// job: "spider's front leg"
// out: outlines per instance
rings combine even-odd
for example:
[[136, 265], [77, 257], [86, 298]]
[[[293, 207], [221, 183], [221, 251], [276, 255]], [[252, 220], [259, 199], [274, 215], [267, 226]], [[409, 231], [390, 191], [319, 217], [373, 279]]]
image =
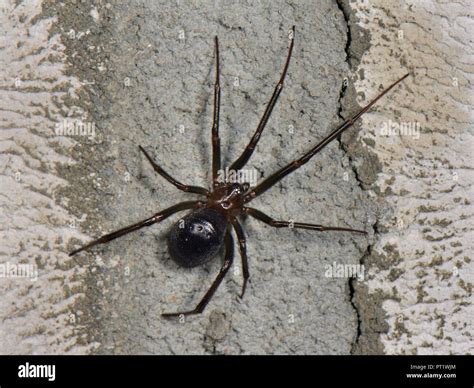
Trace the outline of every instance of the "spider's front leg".
[[163, 313], [161, 317], [169, 318], [198, 314], [202, 313], [207, 305], [210, 301], [226, 275], [233, 262], [234, 254], [234, 243], [233, 239], [229, 230], [225, 234], [225, 256], [223, 264], [217, 276], [207, 292], [198, 304], [193, 310], [186, 311], [173, 313]]
[[215, 40], [216, 71], [215, 79], [214, 92], [213, 119], [212, 130], [212, 180], [213, 180], [212, 184], [214, 188], [218, 185], [218, 172], [221, 167], [220, 140], [219, 133], [220, 105], [220, 97], [221, 93], [220, 84], [220, 74], [219, 51], [218, 37], [216, 35]]
[[282, 179], [293, 172], [300, 168], [308, 162], [327, 145], [349, 128], [381, 98], [397, 85], [410, 75], [406, 74], [392, 84], [378, 95], [355, 115], [346, 121], [328, 135], [300, 158], [293, 161], [269, 176], [249, 192], [245, 195], [244, 202], [248, 203], [256, 197], [262, 194]]
[[139, 149], [143, 152], [147, 159], [150, 163], [155, 171], [157, 173], [163, 177], [180, 190], [186, 192], [188, 192], [202, 195], [209, 196], [209, 191], [203, 187], [186, 185], [183, 184], [172, 177], [162, 168], [156, 163], [141, 145], [139, 145]]
[[293, 26], [289, 33], [290, 43], [287, 58], [282, 72], [280, 78], [268, 103], [261, 119], [253, 136], [241, 155], [229, 168], [229, 170], [237, 171], [242, 169], [246, 164], [252, 155], [260, 139], [262, 133], [268, 122], [272, 112], [277, 102], [282, 90], [283, 90], [284, 82], [289, 66], [294, 45], [295, 33], [295, 26]]

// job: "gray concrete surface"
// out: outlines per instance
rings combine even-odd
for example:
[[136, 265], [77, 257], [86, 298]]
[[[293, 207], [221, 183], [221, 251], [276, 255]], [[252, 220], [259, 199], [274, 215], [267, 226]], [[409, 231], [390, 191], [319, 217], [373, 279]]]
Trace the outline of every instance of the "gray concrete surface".
[[[207, 2], [154, 5], [138, 2], [114, 9], [117, 22], [113, 33], [116, 43], [103, 49], [110, 54], [106, 72], [112, 79], [104, 86], [106, 94], [115, 100], [106, 109], [107, 119], [100, 122], [106, 141], [103, 152], [113, 156], [106, 163], [107, 192], [112, 192], [113, 206], [100, 206], [100, 213], [105, 216], [104, 230], [126, 225], [187, 197], [155, 175], [138, 151], [137, 144], [143, 144], [164, 167], [182, 181], [205, 185], [209, 180], [209, 162], [213, 67], [213, 34], [220, 36], [222, 72], [222, 142], [225, 161], [230, 162], [245, 146], [273, 89], [287, 52], [287, 31], [294, 23], [298, 26], [294, 56], [285, 90], [251, 165], [260, 172], [269, 172], [297, 155], [327, 131], [328, 126], [337, 120], [339, 94], [347, 66], [344, 49], [346, 36], [343, 16], [335, 4], [328, 2], [308, 10], [308, 4], [291, 7], [285, 4], [256, 3], [252, 6]], [[101, 251], [105, 264], [103, 289], [111, 291], [99, 297], [107, 303], [100, 319], [102, 352], [123, 353], [349, 353], [354, 338], [356, 317], [348, 297], [347, 279], [324, 278], [324, 264], [333, 262], [356, 263], [364, 249], [365, 239], [346, 235], [316, 235], [305, 232], [274, 230], [248, 219], [245, 223], [248, 239], [251, 281], [247, 294], [241, 303], [237, 297], [242, 279], [233, 270], [202, 317], [192, 317], [183, 324], [161, 320], [160, 312], [193, 307], [209, 286], [220, 265], [220, 260], [199, 269], [183, 270], [169, 260], [165, 237], [170, 221], [112, 244]], [[364, 227], [366, 219], [358, 194], [358, 189], [352, 173], [348, 182], [343, 181], [343, 173], [351, 169], [336, 143], [309, 168], [288, 179], [256, 202], [257, 207], [283, 218]], [[121, 257], [115, 271], [107, 264], [115, 256]], [[128, 278], [118, 277], [126, 265], [132, 269]], [[132, 179], [128, 185], [123, 180], [127, 171]], [[131, 87], [124, 87], [122, 80], [131, 79]], [[290, 124], [296, 128], [293, 135], [288, 131]], [[98, 115], [104, 107], [98, 105]]]
[[[396, 40], [384, 37], [387, 29], [395, 36], [403, 20], [429, 20], [427, 9], [391, 20], [388, 27], [375, 21], [372, 12], [383, 10], [391, 17], [399, 8], [381, 4], [367, 10], [365, 5], [333, 2], [238, 2], [220, 1], [99, 3], [50, 1], [9, 6], [1, 15], [10, 41], [18, 43], [2, 47], [2, 159], [2, 225], [13, 219], [13, 226], [2, 229], [2, 262], [36, 262], [39, 274], [36, 283], [21, 279], [2, 279], [1, 353], [214, 354], [326, 354], [415, 352], [424, 347], [422, 340], [397, 346], [397, 340], [417, 333], [409, 328], [400, 329], [399, 310], [390, 304], [414, 284], [396, 282], [401, 263], [410, 262], [410, 254], [393, 253], [392, 216], [398, 208], [379, 181], [390, 171], [403, 171], [405, 164], [388, 162], [383, 156], [387, 145], [374, 136], [360, 135], [358, 128], [330, 146], [311, 162], [254, 202], [255, 206], [279, 218], [363, 228], [369, 232], [368, 238], [355, 235], [272, 229], [252, 219], [245, 220], [252, 279], [243, 302], [238, 299], [241, 282], [238, 255], [234, 267], [203, 315], [178, 322], [162, 320], [159, 313], [194, 307], [210, 284], [221, 263], [219, 259], [202, 268], [183, 270], [169, 259], [165, 236], [174, 219], [128, 236], [71, 260], [66, 253], [82, 242], [137, 221], [192, 195], [181, 193], [154, 173], [137, 148], [141, 143], [165, 169], [184, 182], [205, 185], [209, 183], [214, 34], [220, 37], [222, 76], [221, 128], [223, 153], [227, 162], [238, 156], [251, 135], [278, 78], [287, 52], [287, 31], [294, 23], [297, 27], [295, 48], [285, 88], [250, 165], [264, 175], [296, 157], [353, 111], [380, 88], [419, 64], [393, 53]], [[452, 343], [441, 334], [431, 351], [470, 352], [468, 329], [470, 286], [464, 281], [465, 296], [450, 296], [460, 309]], [[418, 84], [411, 81], [381, 103], [373, 115], [383, 122], [398, 116], [398, 108]], [[326, 276], [327, 265], [364, 263], [368, 277], [362, 280]], [[57, 136], [55, 129], [64, 119], [94, 125], [94, 136]], [[422, 312], [412, 321], [418, 330], [439, 312], [423, 308], [423, 298], [412, 303]], [[450, 116], [463, 123], [473, 121], [457, 112]], [[471, 75], [467, 64], [463, 69], [466, 89]], [[469, 218], [460, 232], [464, 236], [473, 226]], [[387, 278], [399, 292], [388, 293]], [[463, 164], [467, 172], [472, 163], [466, 154]], [[407, 245], [414, 251], [422, 244], [417, 240]], [[422, 161], [413, 143], [404, 144], [414, 148], [414, 159]], [[370, 121], [363, 121], [367, 131], [375, 131]], [[430, 182], [439, 195], [446, 189]], [[468, 346], [456, 346], [456, 340], [468, 340]], [[410, 53], [425, 52], [414, 44]], [[348, 89], [344, 87], [344, 77], [350, 80]], [[466, 195], [455, 203], [470, 201]], [[463, 280], [469, 271], [460, 272]]]

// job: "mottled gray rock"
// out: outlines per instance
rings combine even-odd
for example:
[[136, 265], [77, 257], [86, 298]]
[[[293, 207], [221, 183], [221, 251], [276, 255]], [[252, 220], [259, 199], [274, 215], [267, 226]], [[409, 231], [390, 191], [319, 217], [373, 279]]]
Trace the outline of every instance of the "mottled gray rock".
[[[464, 149], [473, 139], [467, 128], [473, 117], [467, 101], [473, 72], [460, 52], [469, 50], [461, 43], [470, 23], [462, 16], [467, 3], [450, 12], [441, 5], [401, 8], [396, 5], [323, 2], [204, 1], [174, 2], [131, 1], [125, 4], [49, 1], [7, 6], [0, 15], [10, 43], [0, 54], [2, 127], [1, 264], [36, 264], [39, 280], [1, 279], [0, 348], [1, 353], [102, 353], [125, 354], [215, 353], [304, 354], [472, 352], [469, 317], [472, 297], [472, 264], [467, 253], [472, 222], [469, 192], [472, 163]], [[162, 320], [160, 313], [194, 307], [211, 283], [220, 266], [220, 259], [193, 270], [179, 268], [168, 256], [166, 233], [178, 216], [71, 259], [66, 255], [71, 249], [98, 236], [147, 217], [165, 207], [194, 196], [179, 191], [155, 174], [137, 147], [142, 144], [159, 164], [182, 182], [207, 186], [209, 182], [215, 33], [220, 38], [222, 99], [221, 120], [222, 150], [226, 164], [238, 156], [253, 133], [281, 71], [287, 53], [288, 29], [296, 24], [295, 47], [285, 87], [249, 166], [265, 176], [298, 156], [390, 82], [410, 69], [415, 76], [386, 99], [358, 126], [326, 148], [314, 160], [254, 201], [254, 206], [279, 219], [361, 228], [369, 232], [368, 238], [349, 234], [273, 229], [251, 218], [243, 221], [247, 236], [251, 278], [244, 300], [238, 300], [242, 280], [238, 252], [233, 268], [203, 315], [181, 322]], [[424, 129], [418, 142], [407, 141], [407, 137], [381, 136], [379, 124], [390, 120], [421, 122]], [[327, 269], [335, 264], [355, 264], [365, 263], [365, 278], [357, 280], [327, 276]], [[57, 135], [56, 128], [65, 121], [85, 124], [94, 130], [94, 136]], [[455, 26], [449, 35], [427, 33], [432, 18]], [[453, 127], [457, 135], [450, 136], [445, 127]], [[429, 103], [436, 85], [435, 106]], [[455, 225], [455, 236], [448, 235], [451, 224]], [[436, 156], [426, 152], [438, 146]]]
[[[326, 2], [316, 4], [257, 3], [250, 5], [221, 2], [217, 8], [213, 2], [163, 3], [134, 2], [111, 10], [115, 20], [110, 42], [99, 40], [95, 42], [107, 55], [106, 69], [94, 88], [98, 96], [94, 114], [103, 143], [98, 146], [102, 158], [96, 171], [106, 184], [107, 195], [96, 198], [102, 231], [111, 230], [144, 218], [162, 208], [192, 196], [180, 192], [154, 173], [137, 148], [142, 144], [164, 168], [183, 182], [208, 185], [210, 165], [210, 136], [214, 53], [213, 35], [220, 36], [222, 83], [221, 131], [224, 159], [228, 164], [242, 150], [254, 130], [277, 81], [287, 52], [287, 31], [294, 23], [297, 27], [295, 50], [284, 91], [250, 165], [263, 176], [299, 155], [338, 122], [339, 94], [348, 68], [345, 60], [346, 28], [342, 13], [334, 3]], [[96, 339], [102, 344], [99, 352], [128, 353], [205, 353], [211, 348], [205, 344], [211, 337], [213, 353], [349, 353], [356, 331], [356, 315], [349, 299], [348, 279], [326, 278], [325, 265], [334, 263], [357, 263], [365, 249], [365, 237], [331, 233], [320, 234], [290, 230], [275, 230], [249, 219], [245, 221], [250, 261], [251, 283], [242, 302], [237, 297], [241, 282], [239, 259], [202, 317], [191, 317], [184, 323], [162, 320], [160, 312], [194, 307], [212, 281], [220, 265], [220, 260], [193, 270], [182, 270], [169, 259], [165, 237], [172, 220], [114, 242], [97, 251], [105, 264], [99, 267], [103, 283], [96, 295], [102, 307], [99, 318], [100, 333]], [[255, 202], [255, 206], [279, 218], [370, 229], [361, 199], [362, 195], [346, 157], [336, 141], [307, 166], [282, 182]], [[115, 256], [118, 263], [113, 269], [109, 264]], [[80, 168], [71, 179], [80, 179]], [[226, 319], [211, 320], [216, 314]]]

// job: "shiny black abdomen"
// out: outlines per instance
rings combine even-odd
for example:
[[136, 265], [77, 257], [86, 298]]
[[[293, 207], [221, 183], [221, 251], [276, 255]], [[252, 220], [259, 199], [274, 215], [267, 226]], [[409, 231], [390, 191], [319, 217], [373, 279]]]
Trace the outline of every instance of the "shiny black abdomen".
[[222, 214], [215, 210], [208, 208], [203, 208], [190, 213], [178, 221], [174, 226], [169, 236], [169, 251], [171, 258], [183, 267], [194, 267], [202, 264], [213, 258], [218, 252], [223, 242], [225, 233], [227, 226], [227, 220]]

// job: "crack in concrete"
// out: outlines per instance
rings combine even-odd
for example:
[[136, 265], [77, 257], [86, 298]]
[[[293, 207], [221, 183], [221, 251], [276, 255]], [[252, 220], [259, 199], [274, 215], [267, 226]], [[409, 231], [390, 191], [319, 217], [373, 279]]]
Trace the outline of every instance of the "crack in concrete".
[[[352, 37], [351, 30], [349, 22], [349, 15], [346, 10], [345, 10], [341, 0], [336, 0], [337, 7], [341, 12], [343, 16], [346, 27], [346, 44], [344, 49], [346, 56], [345, 62], [347, 62], [349, 69], [351, 69], [350, 58], [350, 48], [352, 41]], [[348, 79], [346, 76], [345, 78], [340, 91], [338, 103], [339, 103], [338, 116], [344, 120], [344, 118], [342, 115], [342, 101], [345, 95], [348, 83]]]
[[[361, 314], [355, 300], [356, 296], [356, 291], [354, 282], [358, 279], [355, 278], [348, 278], [348, 286], [349, 298], [351, 305], [355, 312], [357, 320], [356, 335], [352, 344], [350, 353], [353, 354], [356, 347], [362, 334], [362, 321]], [[350, 70], [352, 70], [351, 59], [351, 54], [350, 50], [352, 42], [352, 33], [350, 23], [350, 10], [348, 10], [348, 4], [343, 3], [344, 0], [336, 0], [336, 3], [343, 16], [346, 27], [346, 43], [345, 47], [346, 61]], [[348, 159], [355, 178], [361, 190], [364, 190], [362, 181], [350, 155], [339, 137], [337, 140], [340, 149], [344, 152]], [[343, 107], [343, 101], [346, 96], [346, 93], [348, 85], [348, 78], [346, 77], [343, 82], [341, 88], [338, 102], [339, 106], [338, 113], [339, 118], [345, 121], [347, 119], [342, 115]], [[366, 258], [371, 254], [372, 244], [368, 244], [366, 251], [359, 260], [359, 264], [363, 265]], [[376, 232], [373, 224], [372, 229], [373, 227], [374, 234]]]

